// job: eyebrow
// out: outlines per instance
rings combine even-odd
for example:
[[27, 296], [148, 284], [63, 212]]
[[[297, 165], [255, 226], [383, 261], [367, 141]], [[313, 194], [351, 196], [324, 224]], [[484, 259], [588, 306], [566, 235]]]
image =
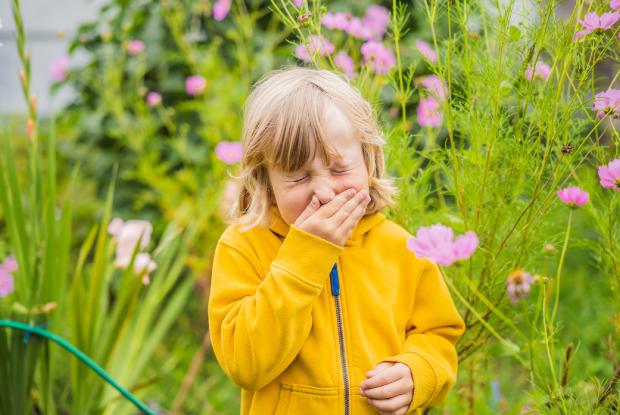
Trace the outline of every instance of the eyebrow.
[[[330, 168], [339, 167], [343, 167], [349, 164], [350, 164], [350, 160], [340, 159], [334, 159], [332, 163], [328, 166], [326, 167]], [[306, 168], [302, 166], [302, 167], [295, 172], [291, 172], [294, 173], [304, 170], [310, 170]]]

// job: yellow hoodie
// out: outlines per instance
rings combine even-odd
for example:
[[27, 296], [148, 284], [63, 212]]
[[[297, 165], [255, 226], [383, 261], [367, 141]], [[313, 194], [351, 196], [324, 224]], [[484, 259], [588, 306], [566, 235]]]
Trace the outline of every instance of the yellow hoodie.
[[344, 248], [285, 223], [275, 207], [271, 210], [272, 225], [268, 228], [257, 226], [242, 234], [236, 225], [229, 226], [222, 235], [215, 250], [208, 311], [211, 341], [216, 358], [224, 370], [241, 388], [241, 414], [258, 415], [358, 415], [379, 413], [360, 393], [360, 383], [366, 379], [365, 373], [382, 361], [401, 362], [410, 368], [414, 383], [414, 395], [407, 414], [421, 414], [420, 408], [439, 404], [456, 381], [457, 359], [454, 343], [464, 330], [464, 326], [436, 265], [429, 260], [416, 258], [405, 246], [409, 233], [380, 212], [361, 218]]

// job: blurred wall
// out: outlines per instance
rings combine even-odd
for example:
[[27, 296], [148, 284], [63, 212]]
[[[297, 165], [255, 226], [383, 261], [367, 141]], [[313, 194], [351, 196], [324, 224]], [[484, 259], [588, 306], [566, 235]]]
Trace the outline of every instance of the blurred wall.
[[[49, 115], [71, 97], [71, 91], [65, 86], [52, 97], [50, 91], [51, 80], [47, 70], [54, 59], [65, 53], [69, 42], [80, 23], [94, 18], [104, 0], [20, 0], [27, 42], [27, 49], [31, 52], [32, 58], [31, 69], [32, 73], [31, 92], [37, 94], [41, 116]], [[26, 112], [26, 107], [20, 86], [18, 74], [21, 67], [15, 41], [15, 26], [13, 20], [11, 0], [0, 0], [0, 113]], [[58, 31], [64, 31], [64, 38], [57, 35]]]

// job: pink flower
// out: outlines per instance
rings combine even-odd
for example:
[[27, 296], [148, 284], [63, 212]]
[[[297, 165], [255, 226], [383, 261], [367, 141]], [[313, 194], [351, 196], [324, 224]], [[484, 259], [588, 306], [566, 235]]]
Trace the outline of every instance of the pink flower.
[[510, 301], [514, 304], [521, 299], [525, 298], [529, 293], [532, 284], [538, 280], [538, 276], [533, 276], [529, 273], [520, 269], [515, 269], [508, 276], [505, 284]]
[[571, 186], [564, 189], [558, 190], [557, 195], [563, 203], [567, 204], [571, 208], [581, 207], [587, 203], [589, 199], [589, 193], [576, 186]]
[[544, 80], [546, 80], [550, 77], [551, 69], [545, 62], [539, 61], [536, 65], [534, 70], [531, 65], [532, 64], [528, 64], [525, 74], [526, 79], [531, 81], [537, 78]]
[[455, 241], [452, 229], [446, 226], [440, 224], [436, 224], [429, 227], [423, 227], [419, 228], [415, 237], [410, 238], [407, 242], [407, 248], [421, 258], [428, 258], [433, 261], [442, 266], [450, 266], [456, 262], [465, 260], [471, 257], [477, 248], [478, 244], [478, 238], [474, 232], [469, 232], [460, 236]]
[[441, 102], [445, 101], [448, 91], [446, 86], [443, 82], [438, 76], [434, 75], [425, 76], [417, 80], [423, 87], [430, 91], [433, 96], [439, 101]]
[[422, 55], [423, 57], [432, 63], [437, 63], [437, 54], [434, 50], [432, 46], [424, 40], [419, 39], [415, 41], [415, 45], [418, 50]]
[[352, 78], [355, 76], [354, 69], [354, 63], [352, 58], [344, 51], [340, 51], [339, 53], [335, 55], [334, 60], [335, 65], [344, 72], [344, 73], [348, 78]]
[[232, 0], [217, 0], [213, 7], [213, 16], [216, 21], [221, 21], [229, 14], [231, 6]]
[[600, 16], [596, 13], [592, 12], [585, 15], [583, 20], [580, 19], [579, 22], [585, 29], [577, 32], [573, 37], [573, 40], [580, 38], [588, 34], [600, 30], [605, 31], [611, 28], [620, 18], [620, 13], [616, 12], [610, 12], [604, 13]]
[[442, 115], [440, 111], [439, 112], [440, 107], [438, 102], [431, 97], [421, 99], [417, 109], [418, 122], [421, 126], [430, 128], [439, 126], [442, 122]]
[[[614, 112], [614, 116], [620, 116], [620, 90], [610, 88], [606, 91], [596, 94], [593, 104], [593, 110], [597, 110], [603, 113], [602, 116], [606, 113]], [[602, 118], [600, 112], [599, 114], [599, 118]]]
[[394, 66], [396, 62], [393, 51], [385, 46], [379, 41], [366, 41], [361, 47], [361, 52], [366, 63], [371, 62], [373, 70], [378, 74], [383, 74], [388, 73], [390, 69]]
[[17, 262], [14, 256], [9, 256], [5, 258], [4, 262], [0, 264], [0, 268], [2, 268], [11, 273], [15, 272], [17, 269]]
[[65, 55], [58, 57], [52, 62], [49, 68], [49, 74], [53, 81], [57, 82], [61, 82], [66, 78], [68, 70], [69, 62], [69, 57]]
[[13, 275], [6, 270], [0, 267], [0, 297], [6, 297], [14, 291], [14, 284]]
[[598, 173], [601, 185], [605, 188], [610, 188], [615, 190], [620, 191], [620, 157], [608, 163], [608, 165], [599, 166]]
[[146, 100], [147, 104], [149, 107], [153, 107], [161, 103], [162, 99], [161, 95], [156, 92], [152, 91], [147, 94]]
[[620, 10], [620, 0], [611, 0], [609, 4], [610, 8], [611, 8], [615, 10]]
[[201, 94], [204, 90], [206, 86], [206, 82], [205, 78], [199, 75], [193, 75], [186, 78], [185, 87], [187, 94], [193, 96], [197, 96]]
[[239, 162], [242, 158], [243, 153], [242, 144], [239, 142], [222, 141], [218, 143], [215, 149], [216, 156], [222, 161], [227, 164], [234, 164]]
[[333, 30], [338, 30], [347, 31], [349, 26], [349, 19], [350, 15], [348, 13], [340, 12], [334, 13], [326, 13], [321, 20], [321, 24], [327, 28]]
[[457, 237], [454, 242], [453, 249], [454, 258], [458, 261], [466, 260], [471, 257], [477, 248], [479, 241], [477, 236], [475, 232], [471, 231]]
[[298, 8], [302, 6], [303, 2], [303, 0], [292, 0], [292, 3]]
[[303, 43], [298, 45], [296, 49], [296, 56], [300, 59], [306, 62], [310, 62], [310, 54], [318, 53], [323, 56], [330, 54], [334, 51], [334, 45], [330, 41], [325, 38], [321, 36], [315, 35], [309, 35], [307, 41], [308, 39], [308, 46]]
[[350, 35], [356, 38], [367, 40], [372, 39], [372, 34], [369, 29], [365, 26], [360, 18], [356, 17], [352, 17], [349, 21], [348, 28], [347, 26], [346, 32]]
[[363, 26], [367, 28], [372, 39], [378, 40], [383, 36], [389, 24], [390, 18], [390, 13], [385, 7], [377, 5], [373, 5], [368, 8], [362, 21]]
[[0, 297], [6, 297], [14, 291], [14, 279], [12, 273], [17, 270], [17, 265], [16, 261], [14, 257], [11, 256], [6, 258], [4, 262], [0, 264]]
[[127, 47], [127, 52], [131, 55], [137, 55], [145, 51], [145, 45], [143, 41], [133, 39], [128, 42]]

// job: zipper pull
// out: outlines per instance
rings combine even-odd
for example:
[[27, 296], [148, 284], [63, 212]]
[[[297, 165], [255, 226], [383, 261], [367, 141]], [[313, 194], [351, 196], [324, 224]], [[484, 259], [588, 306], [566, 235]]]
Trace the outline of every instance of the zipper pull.
[[331, 291], [333, 296], [339, 296], [339, 283], [337, 267], [337, 263], [335, 263], [330, 273]]

